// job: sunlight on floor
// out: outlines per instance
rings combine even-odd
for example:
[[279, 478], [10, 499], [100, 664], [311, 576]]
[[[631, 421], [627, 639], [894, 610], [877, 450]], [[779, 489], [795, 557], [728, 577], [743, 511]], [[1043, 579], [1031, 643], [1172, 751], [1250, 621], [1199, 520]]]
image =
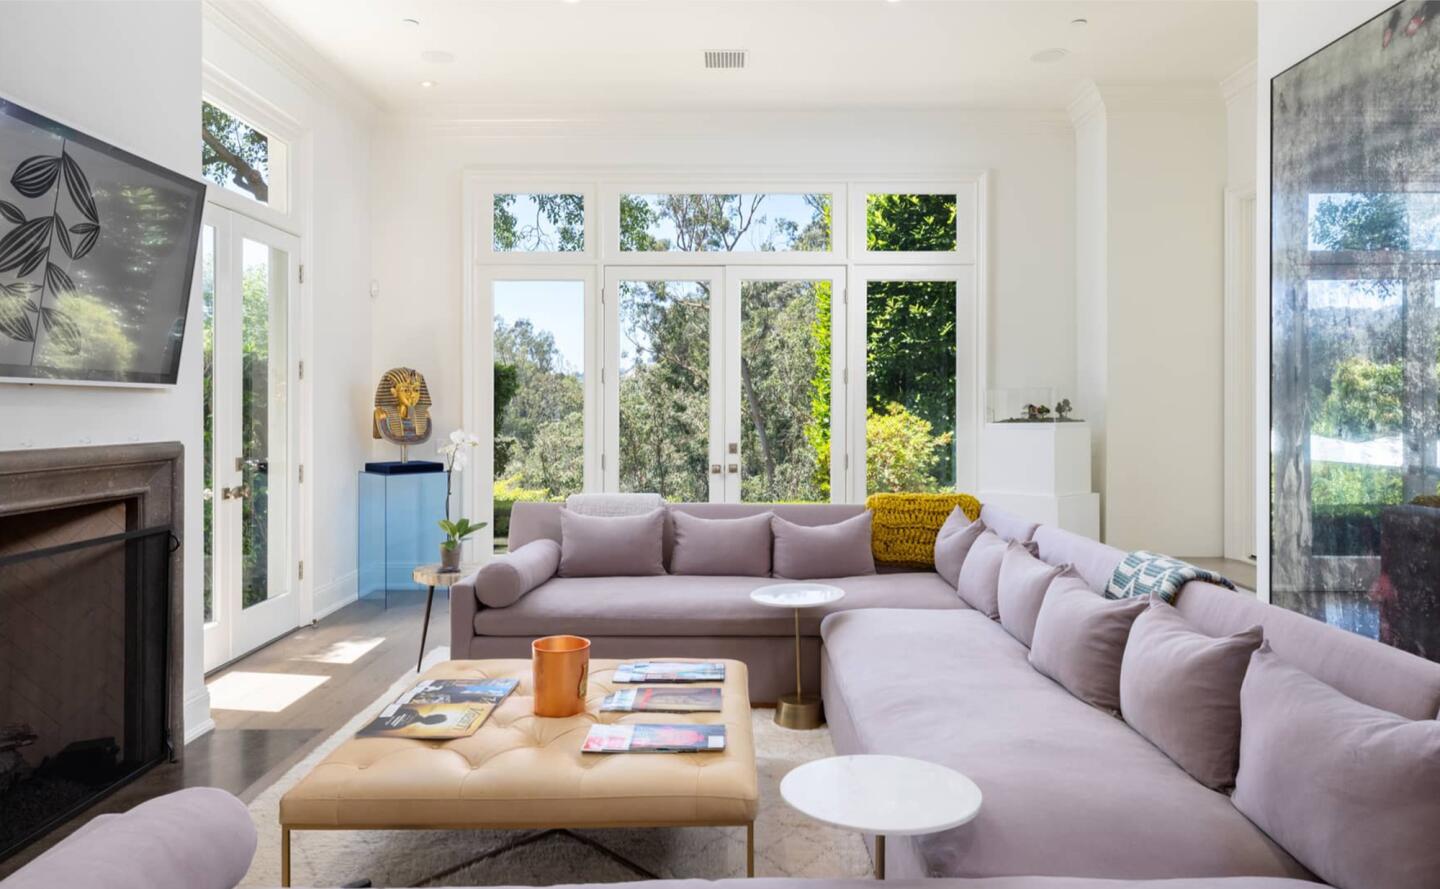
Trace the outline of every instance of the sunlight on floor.
[[275, 713], [283, 711], [328, 680], [329, 676], [281, 673], [231, 671], [206, 685], [211, 697], [211, 709], [255, 711]]
[[296, 656], [294, 660], [333, 664], [353, 664], [385, 641], [385, 637], [369, 637], [348, 639], [337, 642], [320, 651]]

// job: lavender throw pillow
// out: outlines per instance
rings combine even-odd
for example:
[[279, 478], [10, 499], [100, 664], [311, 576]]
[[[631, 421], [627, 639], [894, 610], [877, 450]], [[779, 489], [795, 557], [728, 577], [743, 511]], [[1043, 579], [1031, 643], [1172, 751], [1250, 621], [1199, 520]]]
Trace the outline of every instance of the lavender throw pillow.
[[934, 550], [935, 570], [953, 587], [958, 587], [959, 577], [965, 559], [971, 547], [986, 529], [983, 522], [979, 520], [970, 521], [966, 519], [962, 510], [957, 507], [938, 532]]
[[804, 526], [773, 516], [771, 521], [774, 538], [773, 571], [775, 576], [793, 579], [813, 579], [875, 574], [871, 537], [872, 514], [868, 509], [864, 514], [833, 524], [817, 526]]
[[1070, 565], [1053, 566], [1039, 559], [1024, 545], [1013, 541], [1007, 544], [1002, 560], [998, 581], [998, 605], [1000, 624], [1016, 639], [1028, 647], [1032, 644], [1036, 621], [1047, 591], [1055, 579], [1070, 570]]
[[1174, 607], [1157, 600], [1135, 620], [1125, 649], [1120, 674], [1120, 710], [1125, 721], [1201, 783], [1221, 791], [1233, 785], [1238, 764], [1240, 735], [1240, 690], [1252, 655], [1262, 642], [1263, 631], [1259, 625], [1225, 637], [1212, 637], [1195, 631]]
[[674, 529], [675, 540], [671, 558], [671, 574], [682, 575], [769, 576], [771, 568], [771, 512], [734, 519], [708, 519], [673, 510], [670, 514]]
[[1279, 658], [1265, 644], [1253, 655], [1241, 689], [1240, 764], [1232, 800], [1236, 808], [1324, 881], [1340, 889], [1418, 889], [1440, 885], [1440, 720], [1415, 721], [1357, 702]]
[[[975, 609], [994, 619], [999, 619], [998, 591], [1000, 570], [1008, 542], [990, 530], [983, 530], [965, 555], [956, 583], [957, 591], [961, 599]], [[1026, 547], [1031, 554], [1035, 553], [1035, 543], [1018, 544]]]
[[561, 525], [561, 551], [558, 574], [563, 577], [660, 575], [666, 573], [663, 562], [663, 531], [665, 510], [661, 507], [639, 516], [607, 517], [580, 515], [562, 507], [560, 511]]
[[1148, 599], [1107, 599], [1091, 590], [1081, 578], [1066, 576], [1057, 579], [1045, 595], [1036, 624], [1029, 659], [1034, 668], [1058, 682], [1076, 697], [1104, 710], [1116, 713], [1120, 708], [1119, 688], [1121, 666], [1127, 639], [1133, 622], [1148, 606]]

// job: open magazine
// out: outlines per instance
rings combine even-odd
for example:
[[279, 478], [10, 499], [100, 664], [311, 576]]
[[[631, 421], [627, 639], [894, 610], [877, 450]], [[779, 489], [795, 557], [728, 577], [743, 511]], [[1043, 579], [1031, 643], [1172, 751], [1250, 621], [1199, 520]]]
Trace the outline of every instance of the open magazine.
[[682, 683], [723, 681], [725, 677], [725, 666], [723, 662], [636, 662], [622, 664], [616, 668], [613, 681], [618, 684], [641, 683]]
[[725, 750], [726, 738], [724, 725], [677, 724], [665, 725], [634, 725], [620, 724], [606, 725], [596, 724], [590, 728], [582, 747], [582, 753], [680, 753], [719, 752]]
[[722, 690], [717, 687], [642, 687], [617, 690], [606, 697], [602, 703], [601, 711], [630, 712], [670, 712], [679, 713], [702, 712], [719, 712], [722, 708]]
[[384, 737], [432, 740], [450, 740], [470, 736], [483, 724], [496, 706], [515, 689], [518, 683], [513, 679], [469, 680], [450, 679], [433, 679], [420, 682], [383, 710], [376, 718], [357, 733], [357, 737]]

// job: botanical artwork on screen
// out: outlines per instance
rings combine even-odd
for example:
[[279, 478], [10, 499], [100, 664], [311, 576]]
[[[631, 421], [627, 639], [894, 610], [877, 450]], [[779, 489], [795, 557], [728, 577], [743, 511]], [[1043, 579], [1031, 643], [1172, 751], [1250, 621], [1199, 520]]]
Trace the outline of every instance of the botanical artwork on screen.
[[1440, 80], [1440, 20], [1430, 20], [1430, 3], [1401, 2], [1275, 78], [1272, 83], [1272, 269], [1271, 296], [1272, 601], [1432, 659], [1440, 660], [1440, 303], [1440, 107], [1434, 88]]
[[0, 378], [57, 379], [97, 382], [170, 383], [175, 377], [195, 255], [195, 236], [203, 200], [203, 186], [16, 105], [0, 100]]

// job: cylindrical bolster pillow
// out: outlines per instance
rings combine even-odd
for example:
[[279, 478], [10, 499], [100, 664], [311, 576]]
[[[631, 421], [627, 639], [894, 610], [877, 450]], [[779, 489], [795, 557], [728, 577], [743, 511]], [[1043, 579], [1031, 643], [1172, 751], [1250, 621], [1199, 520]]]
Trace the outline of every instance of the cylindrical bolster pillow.
[[476, 596], [486, 607], [501, 608], [514, 604], [526, 593], [554, 575], [558, 568], [561, 552], [560, 544], [550, 539], [540, 539], [526, 544], [514, 551], [494, 559], [483, 566], [477, 573], [474, 580]]
[[104, 887], [108, 889], [231, 889], [244, 878], [256, 848], [256, 831], [244, 803], [218, 788], [196, 787], [175, 792], [146, 802], [125, 813], [98, 816], [4, 881], [5, 889], [53, 889], [57, 887]]

